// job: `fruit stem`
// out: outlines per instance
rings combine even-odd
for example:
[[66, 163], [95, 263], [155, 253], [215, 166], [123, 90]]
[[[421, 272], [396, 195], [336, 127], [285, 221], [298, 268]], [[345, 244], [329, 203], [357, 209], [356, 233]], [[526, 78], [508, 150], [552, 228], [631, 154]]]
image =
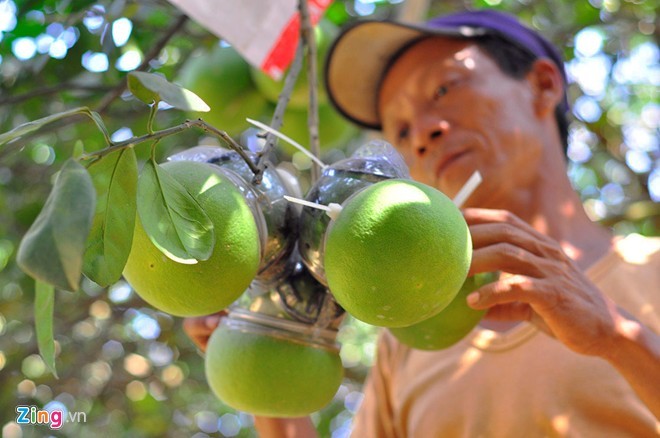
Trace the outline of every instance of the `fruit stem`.
[[467, 181], [459, 191], [454, 198], [453, 201], [457, 208], [461, 208], [464, 203], [471, 195], [474, 191], [479, 185], [483, 179], [479, 171], [477, 169], [470, 177]]
[[150, 112], [149, 117], [147, 123], [147, 131], [149, 134], [153, 134], [154, 132], [153, 126], [160, 100], [155, 100], [157, 101], [154, 101], [150, 108]]
[[225, 141], [231, 148], [237, 152], [256, 176], [262, 174], [263, 170], [260, 171], [256, 164], [251, 159], [247, 154], [244, 148], [239, 144], [230, 136], [224, 131], [218, 129], [204, 121], [201, 118], [193, 121], [188, 121], [194, 126], [200, 127], [205, 131], [214, 135]]

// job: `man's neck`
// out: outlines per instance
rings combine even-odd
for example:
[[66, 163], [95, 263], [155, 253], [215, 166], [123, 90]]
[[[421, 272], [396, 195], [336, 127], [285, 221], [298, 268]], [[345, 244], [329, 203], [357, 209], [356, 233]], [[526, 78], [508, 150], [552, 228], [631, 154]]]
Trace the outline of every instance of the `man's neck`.
[[591, 221], [584, 210], [581, 201], [570, 184], [569, 180], [564, 177], [553, 177], [553, 172], [548, 172], [539, 177], [535, 185], [515, 193], [510, 202], [509, 210], [528, 223], [539, 232], [552, 238], [558, 242], [566, 254], [577, 263], [581, 269], [585, 270], [603, 256], [609, 249], [611, 245], [611, 235], [606, 229]]
[[[609, 250], [611, 246], [611, 236], [606, 230], [591, 221], [584, 211], [579, 199], [570, 188], [568, 192], [557, 189], [558, 190], [541, 190], [539, 196], [535, 193], [531, 196], [527, 196], [528, 202], [520, 205], [517, 209], [514, 204], [510, 211], [531, 225], [538, 231], [552, 238], [558, 242], [565, 253], [576, 263], [581, 270], [585, 271], [604, 256]], [[485, 319], [479, 323], [482, 328], [502, 333], [510, 330], [518, 325], [520, 321], [501, 321]]]

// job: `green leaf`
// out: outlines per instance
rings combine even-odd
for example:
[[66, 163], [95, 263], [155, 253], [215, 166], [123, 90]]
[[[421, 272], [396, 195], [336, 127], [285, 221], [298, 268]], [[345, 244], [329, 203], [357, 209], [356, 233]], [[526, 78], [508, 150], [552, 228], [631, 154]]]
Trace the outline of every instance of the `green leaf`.
[[18, 126], [10, 131], [0, 134], [0, 146], [15, 139], [40, 129], [46, 125], [67, 117], [79, 114], [86, 115], [92, 119], [103, 134], [107, 142], [110, 144], [110, 136], [99, 114], [86, 107], [80, 107], [54, 114], [43, 118], [28, 122]]
[[128, 88], [135, 97], [148, 104], [160, 101], [163, 101], [179, 109], [187, 111], [193, 111], [208, 112], [211, 108], [198, 96], [189, 90], [167, 81], [164, 77], [156, 74], [135, 71], [128, 74]]
[[94, 188], [90, 175], [81, 164], [69, 158], [60, 171], [53, 188], [43, 208], [20, 243], [17, 255], [17, 261], [22, 270], [34, 278], [62, 289], [74, 291], [78, 289], [82, 271], [83, 257], [87, 236], [90, 230], [94, 213], [95, 195]]
[[145, 230], [153, 244], [168, 257], [177, 262], [187, 264], [192, 264], [208, 259], [212, 253], [215, 239], [212, 222], [194, 197], [175, 179], [163, 168], [151, 160], [146, 163], [138, 180], [138, 215]]
[[53, 329], [54, 293], [54, 288], [52, 285], [36, 280], [35, 289], [35, 307], [34, 311], [35, 317], [35, 327], [39, 352], [45, 364], [55, 377], [58, 378], [55, 363], [55, 349]]
[[35, 131], [50, 123], [82, 112], [85, 110], [90, 111], [85, 107], [81, 107], [59, 113], [58, 113], [33, 121], [22, 124], [11, 130], [0, 135], [0, 145], [4, 144], [19, 137]]
[[93, 120], [99, 129], [102, 133], [105, 139], [107, 144], [112, 144], [109, 133], [101, 117], [97, 112], [89, 110], [85, 108], [87, 111], [83, 112], [87, 115]]
[[126, 148], [107, 155], [91, 164], [88, 168], [96, 191], [96, 209], [92, 226], [87, 242], [84, 258], [83, 271], [86, 276], [101, 286], [108, 286], [119, 280], [129, 255], [131, 247], [136, 215], [137, 180], [138, 176], [136, 155], [133, 148]]
[[84, 145], [83, 141], [79, 139], [74, 143], [74, 145], [72, 153], [72, 158], [77, 159], [78, 159], [85, 154]]

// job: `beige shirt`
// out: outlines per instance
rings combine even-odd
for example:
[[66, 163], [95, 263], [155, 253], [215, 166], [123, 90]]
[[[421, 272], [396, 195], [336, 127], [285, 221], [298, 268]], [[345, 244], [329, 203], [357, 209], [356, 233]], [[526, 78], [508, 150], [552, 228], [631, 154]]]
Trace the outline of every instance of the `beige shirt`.
[[[660, 437], [660, 424], [615, 369], [604, 360], [577, 354], [530, 324], [522, 323], [508, 331], [501, 333], [478, 328], [457, 344], [445, 350], [430, 352], [415, 350], [399, 343], [385, 330], [380, 334], [376, 362], [365, 385], [365, 398], [354, 422], [353, 438], [406, 437], [432, 438], [487, 437], [525, 438], [534, 437]], [[660, 239], [631, 235], [616, 243], [616, 250], [609, 253], [587, 271], [587, 276], [606, 294], [656, 332], [660, 334]]]

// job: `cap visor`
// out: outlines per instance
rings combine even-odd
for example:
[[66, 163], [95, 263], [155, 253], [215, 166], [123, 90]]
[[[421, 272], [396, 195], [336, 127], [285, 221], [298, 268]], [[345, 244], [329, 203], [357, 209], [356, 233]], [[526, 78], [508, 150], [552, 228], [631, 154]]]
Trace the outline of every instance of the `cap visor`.
[[326, 86], [330, 100], [343, 115], [357, 124], [370, 129], [380, 129], [381, 125], [378, 114], [377, 97], [382, 75], [396, 53], [413, 41], [427, 35], [444, 35], [454, 37], [470, 37], [479, 34], [478, 29], [462, 28], [433, 28], [382, 21], [362, 21], [346, 29], [335, 41], [329, 51], [326, 66]]

